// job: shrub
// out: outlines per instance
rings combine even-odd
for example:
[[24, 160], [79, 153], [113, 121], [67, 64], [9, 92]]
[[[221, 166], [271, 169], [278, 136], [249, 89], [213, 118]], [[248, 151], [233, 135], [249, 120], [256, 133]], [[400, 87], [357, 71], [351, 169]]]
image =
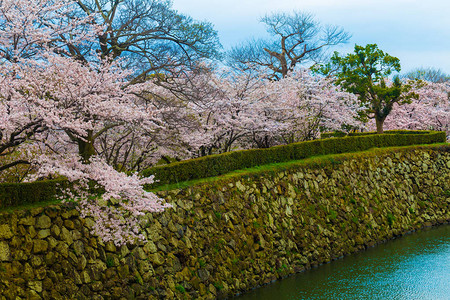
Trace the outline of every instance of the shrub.
[[8, 207], [47, 201], [56, 200], [56, 195], [58, 194], [59, 188], [64, 188], [68, 186], [68, 182], [63, 179], [58, 179], [54, 180], [50, 180], [38, 181], [30, 183], [0, 183], [0, 208]]
[[218, 176], [236, 170], [243, 169], [273, 163], [277, 163], [307, 158], [312, 156], [361, 151], [367, 150], [374, 147], [387, 147], [438, 143], [447, 141], [445, 132], [427, 131], [399, 131], [387, 131], [381, 135], [370, 132], [366, 133], [354, 133], [348, 136], [340, 138], [331, 138], [315, 140], [272, 147], [270, 148], [243, 150], [208, 156], [174, 163], [162, 166], [158, 166], [144, 170], [142, 173], [143, 176], [155, 175], [156, 181], [151, 187], [210, 177]]
[[343, 137], [347, 135], [345, 132], [341, 131], [335, 131], [333, 132], [322, 132], [320, 135], [320, 136], [323, 140], [325, 138], [338, 137]]

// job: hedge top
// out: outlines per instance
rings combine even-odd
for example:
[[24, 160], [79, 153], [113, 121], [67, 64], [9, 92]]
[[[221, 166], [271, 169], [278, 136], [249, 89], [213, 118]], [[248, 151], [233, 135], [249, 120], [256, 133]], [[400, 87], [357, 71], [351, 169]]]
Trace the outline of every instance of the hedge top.
[[163, 185], [204, 178], [218, 176], [236, 170], [254, 167], [260, 165], [283, 162], [302, 159], [313, 156], [322, 155], [361, 151], [376, 147], [388, 147], [440, 143], [446, 142], [446, 133], [434, 131], [388, 131], [380, 135], [372, 132], [364, 133], [354, 133], [348, 136], [340, 138], [328, 138], [272, 147], [271, 148], [243, 150], [208, 156], [198, 158], [150, 168], [143, 171], [141, 175], [146, 176], [155, 175], [156, 182], [151, 186], [152, 188]]

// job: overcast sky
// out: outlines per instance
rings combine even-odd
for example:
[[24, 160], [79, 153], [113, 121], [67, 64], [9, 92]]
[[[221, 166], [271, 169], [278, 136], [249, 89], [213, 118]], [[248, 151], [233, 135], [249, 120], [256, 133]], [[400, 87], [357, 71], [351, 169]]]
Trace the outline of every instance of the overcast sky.
[[348, 44], [334, 49], [342, 53], [352, 51], [355, 44], [364, 45], [371, 43], [375, 43], [384, 51], [399, 58], [401, 63], [403, 72], [419, 67], [433, 67], [438, 68], [450, 75], [450, 0], [173, 0], [173, 7], [180, 12], [188, 15], [198, 20], [210, 21], [218, 32], [222, 45], [227, 49], [252, 37], [265, 37], [265, 26], [259, 22], [259, 18], [268, 13], [276, 11], [287, 12], [298, 10], [314, 14], [317, 20], [323, 24], [340, 25], [353, 36]]

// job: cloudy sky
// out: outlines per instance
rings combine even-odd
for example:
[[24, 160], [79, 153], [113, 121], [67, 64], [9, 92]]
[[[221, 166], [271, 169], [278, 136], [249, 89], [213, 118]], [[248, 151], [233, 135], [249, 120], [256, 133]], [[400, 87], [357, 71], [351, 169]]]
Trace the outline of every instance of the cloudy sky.
[[286, 12], [297, 10], [311, 13], [323, 24], [340, 25], [353, 36], [348, 44], [334, 49], [342, 53], [352, 51], [355, 44], [364, 45], [371, 43], [375, 43], [384, 51], [400, 59], [403, 72], [419, 67], [430, 67], [439, 68], [446, 73], [450, 74], [450, 0], [444, 0], [173, 0], [173, 7], [181, 13], [189, 15], [198, 20], [210, 21], [218, 32], [222, 45], [227, 49], [249, 38], [265, 37], [265, 26], [259, 22], [259, 18], [270, 12], [279, 11]]

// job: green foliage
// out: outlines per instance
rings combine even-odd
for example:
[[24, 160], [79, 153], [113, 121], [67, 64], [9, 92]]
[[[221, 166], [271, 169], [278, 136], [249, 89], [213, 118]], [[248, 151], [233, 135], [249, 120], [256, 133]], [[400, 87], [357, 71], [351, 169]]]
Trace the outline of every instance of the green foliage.
[[[188, 180], [213, 180], [215, 176], [233, 172], [249, 173], [249, 170], [237, 171], [252, 167], [251, 172], [264, 171], [282, 166], [286, 167], [294, 161], [303, 160], [309, 157], [322, 155], [319, 159], [309, 158], [307, 164], [321, 165], [336, 160], [332, 157], [324, 159], [323, 155], [363, 151], [376, 147], [382, 147], [403, 146], [423, 144], [444, 143], [446, 139], [445, 132], [423, 131], [387, 131], [384, 135], [379, 135], [372, 133], [353, 133], [343, 138], [330, 138], [280, 146], [264, 149], [256, 149], [239, 151], [204, 157], [197, 159], [179, 162], [144, 170], [143, 175], [148, 176], [154, 173], [159, 180], [153, 187], [182, 182], [189, 187]], [[70, 188], [71, 184], [62, 178], [54, 180], [47, 180], [30, 183], [0, 183], [0, 210], [21, 208], [47, 205], [61, 202], [57, 197], [59, 188]], [[99, 195], [102, 191], [93, 187], [93, 191]], [[446, 190], [444, 194], [449, 195], [450, 191]], [[219, 213], [214, 215], [219, 219]], [[210, 169], [212, 165], [216, 166]]]
[[333, 55], [329, 64], [317, 70], [323, 74], [330, 75], [332, 71], [335, 71], [336, 80], [335, 84], [340, 86], [344, 90], [357, 96], [361, 106], [366, 108], [359, 112], [361, 119], [375, 118], [377, 125], [378, 134], [383, 132], [382, 126], [385, 119], [391, 111], [394, 103], [402, 104], [411, 102], [411, 100], [419, 96], [411, 91], [412, 86], [402, 83], [397, 75], [395, 76], [391, 85], [386, 84], [387, 77], [395, 71], [399, 72], [401, 68], [399, 59], [388, 54], [379, 49], [376, 44], [369, 44], [364, 47], [355, 45], [354, 52], [342, 58], [336, 51]]
[[391, 226], [392, 226], [394, 222], [396, 219], [393, 215], [392, 213], [388, 213], [387, 216], [387, 221], [390, 227]]
[[288, 266], [287, 265], [283, 263], [280, 268], [279, 267], [276, 271], [279, 273], [283, 273], [287, 271], [288, 270]]
[[420, 200], [419, 199], [418, 204], [420, 208], [420, 209], [424, 209], [428, 207], [428, 203], [425, 201]]
[[218, 290], [220, 291], [221, 290], [224, 288], [223, 284], [219, 282], [215, 282], [214, 284], [213, 282], [214, 287]]
[[216, 253], [226, 245], [226, 241], [222, 238], [220, 239], [219, 239], [214, 247], [213, 251]]
[[56, 200], [56, 195], [58, 194], [59, 188], [64, 188], [68, 187], [68, 181], [61, 179], [52, 180], [38, 181], [30, 183], [0, 183], [0, 208], [10, 207], [15, 206], [36, 203], [40, 202]]
[[[23, 209], [60, 203], [63, 200], [59, 197], [63, 195], [63, 191], [69, 190], [73, 193], [75, 193], [74, 184], [63, 178], [57, 178], [59, 179], [46, 180], [42, 180], [29, 183], [0, 183], [0, 210], [5, 209]], [[97, 197], [105, 192], [103, 187], [99, 187], [93, 180], [88, 183], [90, 193], [92, 198]], [[74, 202], [72, 199], [64, 199], [65, 201]]]
[[254, 228], [260, 228], [261, 226], [261, 224], [259, 222], [255, 221], [252, 222]]
[[216, 217], [219, 221], [222, 217], [222, 216], [220, 212], [214, 211], [215, 218]]
[[376, 44], [369, 44], [364, 47], [356, 45], [355, 44], [354, 53], [350, 53], [344, 57], [340, 57], [336, 51], [331, 59], [331, 63], [336, 67], [338, 67], [338, 71], [336, 75], [338, 83], [348, 91], [361, 97], [361, 100], [367, 101], [368, 94], [379, 87], [374, 85], [375, 83], [380, 82], [395, 71], [399, 72], [401, 68], [399, 59], [383, 52]]
[[341, 138], [334, 138], [324, 139], [302, 142], [262, 149], [243, 150], [208, 156], [195, 159], [178, 162], [162, 166], [158, 166], [144, 170], [142, 173], [143, 176], [155, 175], [156, 182], [149, 188], [186, 181], [218, 176], [234, 171], [264, 165], [303, 159], [314, 156], [361, 151], [376, 147], [384, 147], [401, 146], [438, 143], [445, 142], [446, 138], [445, 132], [425, 131], [415, 131], [410, 134], [406, 131], [388, 131], [382, 135], [371, 133], [361, 133]]
[[112, 257], [107, 257], [106, 262], [106, 266], [109, 267], [114, 267], [115, 263], [114, 265], [114, 261]]
[[345, 132], [341, 131], [335, 131], [333, 132], [325, 132], [321, 133], [320, 137], [323, 139], [325, 138], [338, 137], [343, 137], [347, 135]]
[[199, 264], [201, 268], [205, 267], [206, 266], [206, 262], [202, 259], [200, 259], [202, 258], [198, 259]]
[[137, 270], [136, 272], [135, 270], [135, 282], [141, 284], [142, 286], [144, 282], [143, 281], [142, 277]]
[[177, 290], [181, 293], [184, 294], [186, 292], [185, 288], [181, 285], [176, 285], [175, 288]]
[[331, 209], [329, 212], [329, 215], [327, 217], [331, 220], [335, 220], [337, 217], [337, 213], [336, 211]]

